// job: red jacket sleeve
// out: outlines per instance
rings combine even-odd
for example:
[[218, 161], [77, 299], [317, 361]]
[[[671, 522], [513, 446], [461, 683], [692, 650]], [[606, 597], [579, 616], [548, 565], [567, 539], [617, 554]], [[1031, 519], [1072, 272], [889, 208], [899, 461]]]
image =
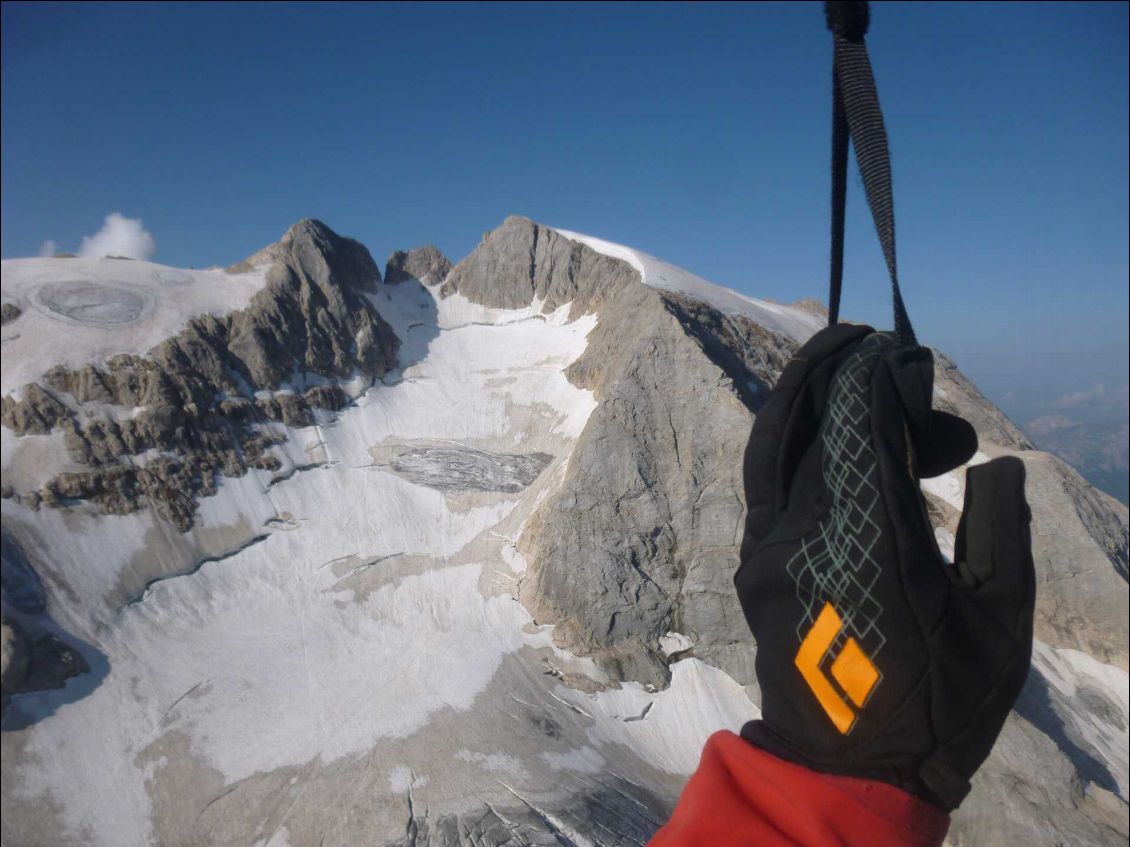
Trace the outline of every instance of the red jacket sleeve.
[[709, 737], [698, 768], [686, 786], [670, 821], [656, 833], [647, 847], [890, 847], [939, 847], [949, 827], [949, 817], [944, 812], [885, 783], [817, 773], [772, 756], [730, 732], [722, 731]]

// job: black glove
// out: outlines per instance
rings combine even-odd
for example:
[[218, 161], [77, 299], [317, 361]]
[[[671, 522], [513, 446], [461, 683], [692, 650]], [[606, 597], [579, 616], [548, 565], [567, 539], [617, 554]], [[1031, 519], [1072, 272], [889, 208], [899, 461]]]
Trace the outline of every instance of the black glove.
[[918, 480], [957, 467], [976, 452], [976, 435], [962, 419], [931, 410], [933, 372], [931, 351], [861, 326], [835, 325], [815, 335], [788, 365], [753, 428], [744, 463], [748, 516], [735, 585], [757, 644], [756, 667], [763, 697], [763, 720], [747, 723], [741, 735], [772, 754], [819, 771], [885, 781], [950, 811], [968, 794], [970, 777], [987, 757], [1027, 676], [1031, 654], [1035, 583], [1022, 462], [1010, 456], [968, 469], [965, 506], [956, 537], [955, 564], [946, 564], [937, 547]]

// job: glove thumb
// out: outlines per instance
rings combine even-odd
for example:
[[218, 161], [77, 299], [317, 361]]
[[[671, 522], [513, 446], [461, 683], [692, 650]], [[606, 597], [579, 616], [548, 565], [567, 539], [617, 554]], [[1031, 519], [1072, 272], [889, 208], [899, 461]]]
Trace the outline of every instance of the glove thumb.
[[1035, 579], [1031, 551], [1030, 523], [1031, 515], [1024, 493], [1025, 469], [1022, 461], [1015, 457], [1007, 456], [967, 469], [964, 506], [955, 541], [954, 560], [958, 580], [964, 587], [978, 590], [985, 601], [1010, 600], [1009, 606], [1024, 602], [1032, 593]]
[[[954, 583], [947, 613], [931, 644], [932, 661], [931, 710], [938, 748], [923, 764], [918, 775], [945, 809], [955, 809], [969, 789], [969, 780], [988, 755], [1027, 677], [1032, 649], [1035, 577], [1030, 538], [1030, 511], [1024, 496], [1025, 468], [1016, 457], [1005, 457], [968, 469], [964, 508], [955, 543], [955, 563], [950, 575]], [[969, 685], [972, 675], [988, 685]]]

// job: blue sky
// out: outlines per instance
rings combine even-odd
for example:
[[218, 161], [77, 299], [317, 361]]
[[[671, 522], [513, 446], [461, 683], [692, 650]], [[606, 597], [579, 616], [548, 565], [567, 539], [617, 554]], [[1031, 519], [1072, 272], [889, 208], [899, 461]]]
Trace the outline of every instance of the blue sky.
[[[46, 238], [72, 250], [112, 212], [141, 218], [158, 243], [155, 260], [174, 265], [228, 264], [277, 239], [294, 220], [311, 215], [366, 243], [381, 264], [389, 251], [431, 242], [457, 260], [511, 212], [637, 247], [742, 292], [784, 300], [827, 296], [830, 45], [819, 2], [782, 4], [304, 5], [2, 5], [2, 257], [34, 255]], [[923, 341], [947, 351], [988, 394], [1019, 420], [1058, 409], [1077, 414], [1125, 416], [1128, 348], [1128, 8], [1126, 3], [922, 3], [873, 3], [869, 45], [892, 143], [900, 264], [908, 307]], [[888, 327], [888, 284], [857, 177], [850, 187], [844, 315]]]

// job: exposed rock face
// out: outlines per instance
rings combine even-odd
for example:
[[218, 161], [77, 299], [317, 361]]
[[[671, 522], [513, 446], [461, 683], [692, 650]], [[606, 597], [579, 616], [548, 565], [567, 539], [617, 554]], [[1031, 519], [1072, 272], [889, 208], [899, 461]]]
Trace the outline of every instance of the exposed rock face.
[[1127, 507], [1090, 486], [1072, 469], [1051, 455], [1039, 453], [1025, 457], [1028, 474], [1026, 490], [1033, 513], [1033, 552], [1038, 574], [1036, 621], [1036, 636], [1049, 644], [1079, 650], [1110, 664], [1126, 669], [1130, 602], [1126, 588], [1128, 533]]
[[[963, 377], [944, 356], [936, 354], [945, 394], [935, 393], [936, 404], [975, 423], [982, 449], [994, 457], [1007, 449], [1024, 459], [1027, 472], [1026, 495], [1033, 513], [1033, 551], [1038, 581], [1035, 629], [1037, 638], [1050, 645], [1081, 651], [1111, 665], [1126, 669], [1130, 600], [1126, 588], [1130, 528], [1126, 506], [1087, 483], [1075, 470], [1050, 454], [1035, 452], [1021, 433]], [[960, 501], [948, 503], [931, 496], [926, 497], [934, 523], [955, 534], [960, 516]]]
[[70, 418], [70, 410], [50, 393], [37, 384], [33, 382], [24, 389], [22, 399], [18, 400], [9, 395], [4, 397], [0, 403], [0, 421], [19, 435], [31, 434], [40, 435], [48, 433], [63, 421]]
[[511, 216], [496, 230], [486, 235], [481, 246], [452, 269], [441, 289], [441, 297], [458, 292], [473, 302], [495, 308], [515, 309], [527, 306], [535, 300], [542, 303], [543, 311], [551, 311], [567, 303], [572, 303], [570, 316], [574, 317], [599, 310], [603, 302], [623, 286], [639, 281], [639, 274], [626, 263], [596, 252], [582, 244], [569, 240], [553, 230], [519, 216]]
[[[1126, 843], [1125, 802], [1108, 790], [1080, 779], [1078, 762], [1040, 728], [1014, 712], [1008, 718], [988, 763], [974, 776], [972, 793], [954, 815], [946, 844], [955, 847], [980, 847], [984, 845], [1028, 844], [1039, 845], [1117, 845]], [[1027, 689], [1022, 695], [1022, 703], [1032, 696]]]
[[428, 286], [439, 284], [445, 280], [452, 267], [452, 263], [434, 246], [429, 245], [408, 251], [393, 251], [386, 264], [385, 283], [391, 285], [398, 284], [403, 281], [415, 279]]
[[753, 681], [749, 634], [732, 586], [731, 559], [736, 553], [742, 515], [740, 460], [753, 415], [796, 345], [740, 317], [727, 316], [692, 298], [643, 286], [636, 269], [526, 219], [511, 216], [450, 274], [443, 289], [496, 308], [519, 308], [538, 301], [546, 312], [571, 302], [571, 316], [596, 310], [600, 319], [584, 354], [567, 372], [572, 383], [593, 390], [600, 402], [575, 449], [565, 481], [526, 530], [520, 544], [532, 565], [520, 593], [538, 621], [555, 624], [554, 640], [576, 652], [592, 656], [613, 679], [632, 679], [662, 688], [670, 676], [660, 639], [671, 630], [690, 635], [694, 647], [678, 655], [705, 658], [747, 684]]
[[569, 370], [571, 380], [594, 391], [600, 402], [575, 449], [565, 481], [522, 539], [532, 565], [520, 595], [538, 620], [557, 624], [554, 638], [574, 651], [591, 655], [615, 679], [631, 679], [662, 688], [669, 672], [659, 639], [671, 630], [691, 637], [692, 648], [678, 656], [694, 655], [722, 668], [744, 685], [753, 682], [751, 640], [732, 585], [732, 563], [742, 531], [741, 456], [752, 420], [750, 408], [758, 404], [789, 355], [793, 345], [739, 318], [730, 318], [690, 299], [637, 285], [623, 288], [606, 302], [585, 354]]
[[[182, 532], [192, 526], [197, 498], [215, 493], [218, 476], [240, 476], [249, 468], [277, 469], [277, 460], [267, 452], [277, 437], [256, 430], [254, 425], [275, 420], [294, 427], [313, 424], [316, 409], [340, 410], [349, 400], [335, 381], [355, 376], [377, 379], [393, 368], [399, 341], [367, 297], [376, 291], [381, 275], [367, 250], [356, 241], [338, 236], [320, 222], [305, 219], [290, 229], [282, 240], [235, 267], [232, 271], [269, 264], [267, 286], [254, 297], [249, 307], [222, 317], [207, 315], [192, 319], [181, 333], [154, 348], [148, 356], [122, 355], [75, 370], [58, 367], [22, 391], [22, 398], [3, 397], [2, 423], [18, 434], [43, 434], [62, 427], [70, 456], [91, 470], [57, 476], [34, 496], [48, 506], [75, 500], [93, 500], [107, 513], [124, 514], [150, 503]], [[127, 416], [79, 413], [85, 404], [102, 404], [136, 411]], [[157, 450], [162, 455], [139, 462], [130, 459]]]
[[382, 277], [368, 250], [356, 241], [336, 235], [320, 221], [304, 220], [292, 227], [281, 241], [245, 261], [252, 266], [272, 261], [267, 288], [248, 309], [233, 314], [227, 340], [236, 372], [246, 376], [256, 388], [276, 388], [298, 375], [346, 378], [358, 372], [369, 377], [381, 377], [394, 365], [398, 339], [363, 295], [375, 293]]

